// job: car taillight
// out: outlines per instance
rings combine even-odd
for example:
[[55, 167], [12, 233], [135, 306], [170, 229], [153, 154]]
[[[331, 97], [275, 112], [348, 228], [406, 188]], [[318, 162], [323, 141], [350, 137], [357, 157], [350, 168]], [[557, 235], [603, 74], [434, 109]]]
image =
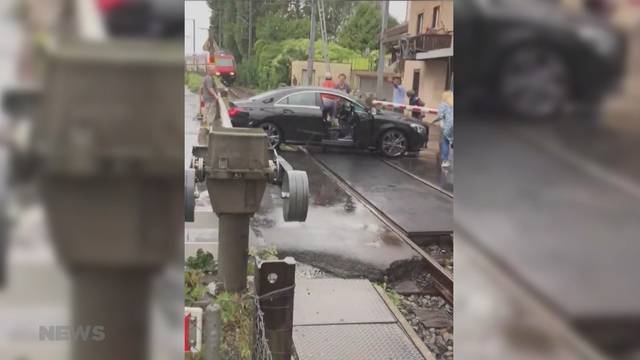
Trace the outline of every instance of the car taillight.
[[129, 0], [97, 0], [99, 10], [103, 12], [110, 12], [119, 7], [126, 4]]
[[236, 107], [235, 107], [228, 109], [228, 114], [230, 117], [234, 117], [238, 115], [240, 113], [240, 109]]

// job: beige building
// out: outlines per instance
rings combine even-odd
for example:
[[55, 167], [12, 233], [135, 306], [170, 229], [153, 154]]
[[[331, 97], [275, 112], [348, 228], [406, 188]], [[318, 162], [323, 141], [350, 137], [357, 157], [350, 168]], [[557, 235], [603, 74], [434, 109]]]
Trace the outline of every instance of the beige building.
[[412, 89], [417, 92], [418, 96], [429, 106], [435, 107], [440, 102], [442, 93], [446, 90], [450, 90], [453, 82], [453, 0], [448, 0], [407, 1], [408, 9], [407, 13], [408, 21], [407, 34], [399, 42], [400, 56], [404, 63], [401, 67], [403, 84], [407, 90]]

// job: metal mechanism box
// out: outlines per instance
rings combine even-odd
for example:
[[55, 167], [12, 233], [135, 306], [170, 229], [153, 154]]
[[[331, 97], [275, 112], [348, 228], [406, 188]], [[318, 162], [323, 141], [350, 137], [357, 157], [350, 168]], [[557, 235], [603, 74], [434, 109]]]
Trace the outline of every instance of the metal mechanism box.
[[273, 172], [269, 165], [267, 137], [262, 129], [233, 129], [221, 128], [211, 132], [209, 136], [209, 155], [206, 166], [207, 180], [207, 187], [211, 195], [212, 205], [215, 212], [219, 214], [253, 214], [258, 210], [266, 185], [266, 180], [269, 174]]

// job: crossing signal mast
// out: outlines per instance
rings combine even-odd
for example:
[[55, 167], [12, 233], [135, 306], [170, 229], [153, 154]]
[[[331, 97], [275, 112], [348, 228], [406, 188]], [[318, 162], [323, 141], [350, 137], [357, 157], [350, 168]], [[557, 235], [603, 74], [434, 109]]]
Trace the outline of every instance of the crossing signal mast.
[[325, 63], [325, 68], [326, 72], [330, 72], [330, 67], [328, 53], [328, 39], [326, 26], [325, 15], [324, 0], [317, 0], [318, 10], [318, 14], [320, 21], [320, 25], [322, 38], [323, 54], [323, 59]]

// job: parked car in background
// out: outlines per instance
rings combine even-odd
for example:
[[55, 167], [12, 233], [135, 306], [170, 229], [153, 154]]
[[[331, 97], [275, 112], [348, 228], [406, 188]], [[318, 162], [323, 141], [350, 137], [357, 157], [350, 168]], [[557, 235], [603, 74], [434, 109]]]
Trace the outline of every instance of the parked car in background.
[[602, 19], [587, 13], [570, 13], [555, 1], [545, 0], [456, 0], [454, 4], [456, 21], [455, 53], [456, 87], [456, 96], [478, 105], [486, 105], [527, 117], [546, 117], [559, 114], [570, 108], [597, 108], [605, 96], [618, 84], [623, 73], [626, 48], [624, 36]]
[[[266, 92], [247, 99], [230, 102], [228, 111], [233, 127], [262, 127], [269, 137], [270, 146], [274, 148], [282, 144], [309, 144], [375, 150], [388, 157], [398, 157], [410, 152], [418, 152], [426, 143], [428, 136], [428, 128], [418, 124], [398, 113], [369, 108], [341, 92], [321, 87], [288, 87]], [[322, 108], [323, 104], [322, 96], [334, 96], [337, 100], [337, 119], [330, 121], [324, 118]]]

